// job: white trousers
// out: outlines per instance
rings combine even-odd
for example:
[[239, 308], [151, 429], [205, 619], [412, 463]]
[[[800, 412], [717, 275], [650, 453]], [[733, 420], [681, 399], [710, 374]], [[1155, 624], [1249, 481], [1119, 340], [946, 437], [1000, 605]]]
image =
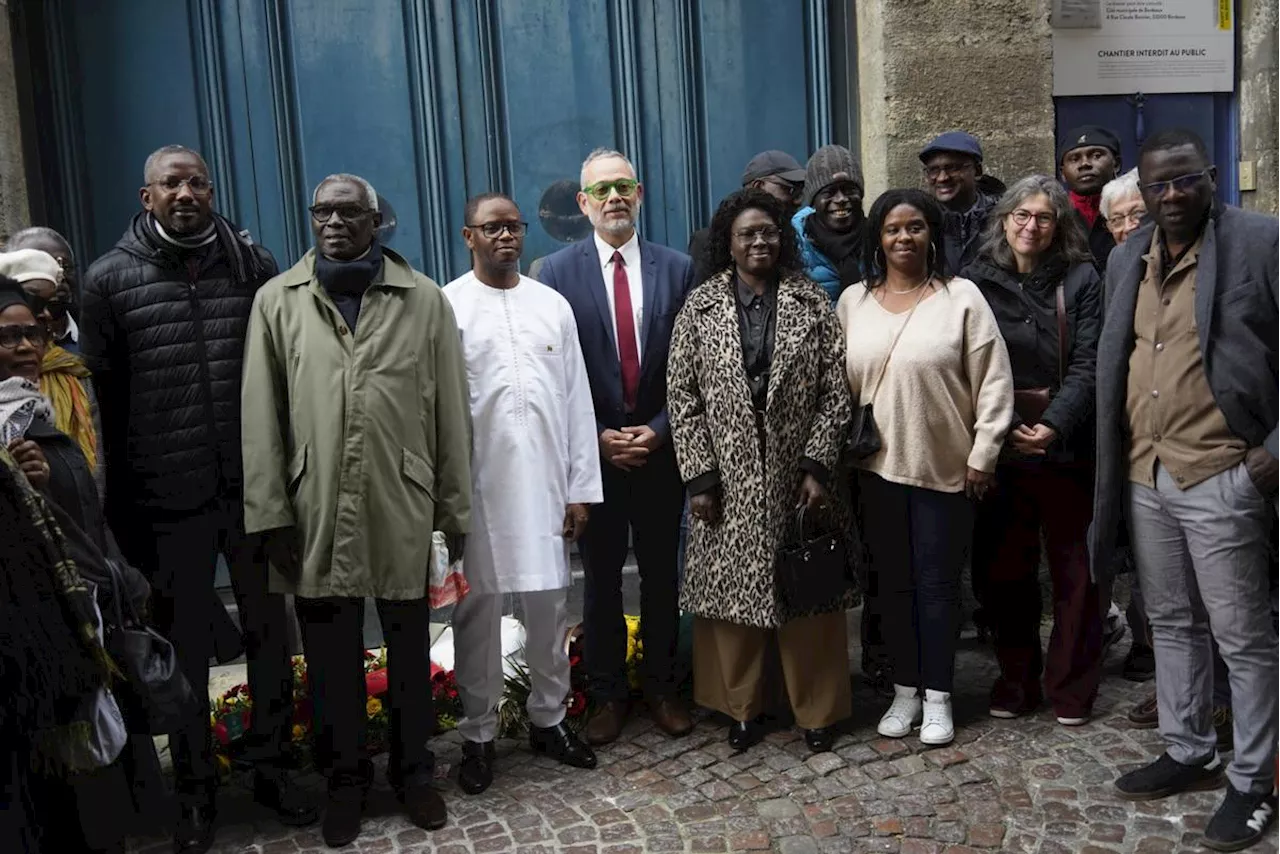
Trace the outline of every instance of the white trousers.
[[[504, 688], [500, 627], [504, 595], [470, 592], [455, 606], [452, 623], [455, 649], [455, 676], [465, 716], [457, 724], [458, 732], [469, 741], [481, 743], [494, 740], [497, 735], [497, 705]], [[570, 689], [570, 667], [564, 644], [567, 627], [567, 589], [519, 593], [525, 619], [526, 641], [524, 653], [531, 684], [527, 708], [532, 727], [547, 728], [557, 726], [565, 717], [564, 701]]]

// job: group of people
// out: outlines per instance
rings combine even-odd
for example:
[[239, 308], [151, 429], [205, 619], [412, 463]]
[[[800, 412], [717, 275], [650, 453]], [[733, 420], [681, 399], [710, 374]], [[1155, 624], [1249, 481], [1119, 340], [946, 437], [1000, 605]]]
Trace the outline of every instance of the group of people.
[[[578, 202], [594, 231], [520, 274], [526, 220], [509, 196], [488, 192], [468, 200], [462, 233], [473, 267], [441, 289], [380, 240], [377, 192], [358, 175], [333, 174], [316, 186], [309, 209], [316, 246], [281, 274], [271, 254], [214, 210], [214, 183], [198, 152], [168, 145], [147, 158], [139, 211], [115, 248], [91, 265], [79, 289], [67, 241], [45, 228], [17, 234], [0, 258], [0, 501], [24, 523], [5, 527], [3, 577], [18, 650], [0, 650], [4, 705], [6, 819], [19, 850], [119, 850], [159, 776], [150, 739], [136, 736], [84, 776], [57, 767], [52, 748], [105, 684], [112, 571], [175, 650], [198, 706], [171, 737], [177, 805], [175, 852], [206, 851], [214, 841], [216, 776], [208, 721], [208, 663], [248, 655], [254, 796], [289, 825], [311, 824], [320, 812], [295, 781], [288, 748], [292, 700], [284, 594], [294, 596], [313, 704], [316, 764], [329, 780], [321, 835], [335, 848], [357, 839], [373, 770], [365, 748], [364, 600], [374, 598], [388, 651], [391, 752], [387, 775], [412, 823], [435, 830], [448, 820], [432, 779], [428, 564], [459, 558], [471, 589], [452, 614], [464, 744], [457, 782], [470, 795], [492, 785], [503, 668], [499, 630], [505, 595], [519, 594], [528, 637], [530, 748], [571, 766], [590, 769], [632, 714], [622, 597], [623, 564], [633, 551], [641, 578], [642, 694], [656, 727], [673, 738], [693, 729], [676, 652], [680, 611], [693, 614], [693, 700], [725, 718], [729, 745], [742, 752], [789, 715], [814, 753], [829, 750], [852, 707], [845, 612], [863, 595], [863, 671], [888, 694], [880, 735], [949, 744], [962, 569], [969, 564], [1000, 666], [989, 714], [1014, 719], [1048, 704], [1063, 727], [1088, 724], [1098, 692], [1114, 574], [1136, 567], [1127, 674], [1156, 678], [1156, 698], [1130, 719], [1160, 728], [1167, 752], [1116, 781], [1117, 796], [1140, 801], [1223, 784], [1214, 699], [1229, 694], [1233, 756], [1205, 844], [1235, 851], [1260, 837], [1274, 817], [1277, 673], [1273, 547], [1277, 470], [1277, 221], [1215, 202], [1215, 171], [1201, 140], [1184, 130], [1152, 134], [1125, 175], [1115, 134], [1092, 125], [1067, 134], [1054, 171], [1003, 185], [984, 173], [981, 143], [967, 132], [944, 132], [920, 152], [924, 189], [889, 189], [865, 210], [861, 165], [848, 149], [825, 145], [804, 166], [779, 150], [757, 155], [686, 254], [643, 239], [636, 228], [645, 188], [625, 154], [598, 148], [582, 164]], [[566, 725], [569, 550], [576, 543], [585, 565], [585, 656], [592, 712], [582, 731]], [[1041, 649], [1039, 569], [1043, 536], [1053, 593], [1051, 638]], [[218, 555], [230, 566], [241, 625], [232, 624], [213, 589]], [[63, 606], [59, 626], [24, 615], [49, 589]], [[93, 781], [126, 803], [103, 818]]]

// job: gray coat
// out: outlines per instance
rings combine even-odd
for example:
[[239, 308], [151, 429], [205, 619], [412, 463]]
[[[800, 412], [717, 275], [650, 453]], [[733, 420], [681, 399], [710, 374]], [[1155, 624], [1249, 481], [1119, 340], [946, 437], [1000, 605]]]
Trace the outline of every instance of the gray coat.
[[[1278, 380], [1277, 355], [1280, 303], [1277, 292], [1280, 225], [1276, 218], [1229, 206], [1215, 211], [1206, 226], [1196, 269], [1195, 313], [1202, 359], [1211, 391], [1232, 432], [1252, 447], [1263, 446], [1277, 457]], [[1097, 471], [1090, 545], [1094, 576], [1109, 573], [1123, 516], [1128, 454], [1126, 403], [1129, 359], [1135, 344], [1133, 322], [1139, 286], [1147, 271], [1143, 257], [1150, 248], [1154, 226], [1149, 223], [1130, 235], [1110, 256], [1106, 273], [1104, 322], [1098, 348], [1097, 383]]]

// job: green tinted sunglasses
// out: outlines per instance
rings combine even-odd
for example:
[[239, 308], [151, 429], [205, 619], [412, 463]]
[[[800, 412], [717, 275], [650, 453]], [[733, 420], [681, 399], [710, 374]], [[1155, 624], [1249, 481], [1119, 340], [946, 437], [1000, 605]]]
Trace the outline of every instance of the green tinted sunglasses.
[[633, 179], [620, 179], [613, 181], [601, 181], [582, 188], [582, 192], [599, 201], [606, 201], [615, 190], [621, 198], [627, 199], [635, 195], [640, 182]]

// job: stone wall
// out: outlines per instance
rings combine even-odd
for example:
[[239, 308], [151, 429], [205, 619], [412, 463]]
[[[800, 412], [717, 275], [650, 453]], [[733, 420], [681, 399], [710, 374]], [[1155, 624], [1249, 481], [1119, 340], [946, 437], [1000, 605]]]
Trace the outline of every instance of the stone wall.
[[7, 240], [9, 234], [29, 225], [29, 212], [19, 115], [19, 111], [10, 20], [9, 2], [0, 0], [0, 244]]
[[1048, 0], [880, 0], [876, 2], [857, 2], [859, 84], [861, 100], [861, 142], [868, 201], [889, 187], [923, 186], [917, 152], [931, 137], [945, 130], [965, 129], [982, 140], [987, 172], [1006, 181], [1033, 172], [1052, 172], [1054, 165], [1054, 112], [1052, 96], [1052, 53]]
[[1280, 175], [1277, 153], [1278, 116], [1277, 99], [1279, 95], [1277, 67], [1278, 60], [1277, 7], [1275, 0], [1240, 0], [1240, 47], [1239, 90], [1241, 157], [1242, 161], [1254, 161], [1256, 165], [1256, 191], [1242, 193], [1241, 202], [1243, 207], [1274, 214], [1280, 209], [1278, 186]]

